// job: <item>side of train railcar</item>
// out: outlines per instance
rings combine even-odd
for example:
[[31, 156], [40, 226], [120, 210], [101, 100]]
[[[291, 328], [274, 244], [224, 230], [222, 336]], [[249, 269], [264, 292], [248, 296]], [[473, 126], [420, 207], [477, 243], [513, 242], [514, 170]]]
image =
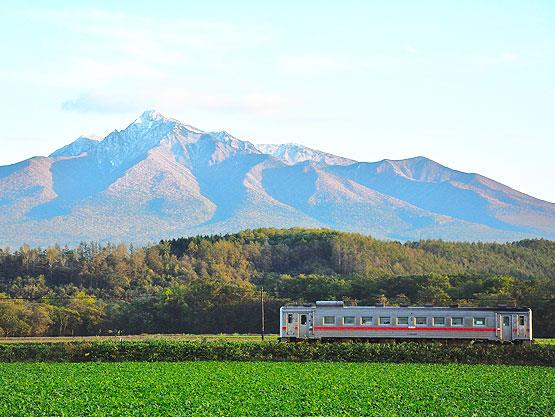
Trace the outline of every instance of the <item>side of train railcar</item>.
[[470, 307], [388, 306], [344, 306], [342, 302], [330, 301], [318, 301], [312, 305], [288, 305], [280, 308], [280, 340], [329, 339], [451, 339], [532, 343], [532, 311], [528, 308], [506, 307]]

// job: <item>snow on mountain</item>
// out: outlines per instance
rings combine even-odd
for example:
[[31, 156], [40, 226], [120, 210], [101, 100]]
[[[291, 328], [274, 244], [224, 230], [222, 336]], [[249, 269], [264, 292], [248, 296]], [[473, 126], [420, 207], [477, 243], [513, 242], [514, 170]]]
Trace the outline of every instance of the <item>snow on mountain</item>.
[[536, 199], [483, 176], [454, 170], [424, 157], [374, 162], [358, 162], [297, 144], [258, 145], [239, 139], [224, 131], [206, 132], [151, 110], [145, 112], [123, 130], [115, 130], [103, 139], [85, 136], [54, 152], [48, 157], [38, 157], [0, 168], [0, 246], [27, 243], [35, 245], [74, 244], [84, 240], [143, 242], [201, 233], [223, 233], [264, 226], [285, 227], [325, 227], [371, 234], [377, 237], [398, 239], [439, 238], [450, 240], [514, 240], [530, 237], [555, 238], [555, 204]]
[[78, 156], [82, 154], [90, 151], [97, 146], [99, 142], [102, 138], [100, 136], [92, 135], [87, 135], [85, 136], [81, 136], [71, 143], [60, 148], [49, 155], [51, 157], [71, 157]]
[[289, 143], [285, 144], [260, 144], [255, 146], [263, 153], [268, 154], [290, 165], [305, 161], [311, 161], [328, 165], [348, 165], [354, 163], [355, 161], [317, 150], [295, 143]]
[[195, 127], [181, 123], [180, 121], [163, 116], [162, 114], [155, 110], [147, 110], [142, 113], [139, 118], [135, 120], [134, 124], [140, 125], [144, 128], [150, 129], [155, 122], [172, 122], [177, 124], [191, 132], [198, 133], [204, 133], [203, 131]]
[[162, 139], [171, 132], [178, 122], [164, 117], [160, 114], [154, 111], [145, 111], [142, 115], [122, 131], [115, 130], [111, 133], [96, 147], [91, 155], [96, 161], [96, 163], [106, 169], [115, 169], [122, 167], [131, 162], [137, 161], [145, 156], [148, 150], [159, 144]]

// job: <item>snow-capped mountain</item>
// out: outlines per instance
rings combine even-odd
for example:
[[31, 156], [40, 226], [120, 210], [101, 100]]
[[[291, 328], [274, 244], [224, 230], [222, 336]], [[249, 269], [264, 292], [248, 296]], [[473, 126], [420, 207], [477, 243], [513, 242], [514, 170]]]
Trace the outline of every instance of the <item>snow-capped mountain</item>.
[[526, 195], [480, 175], [456, 171], [423, 157], [396, 161], [358, 162], [296, 144], [276, 145], [256, 145], [234, 137], [226, 132], [206, 132], [148, 110], [122, 131], [115, 130], [104, 138], [81, 137], [46, 157], [36, 157], [8, 166], [0, 166], [0, 245], [19, 245], [25, 242], [33, 245], [74, 244], [84, 240], [143, 242], [199, 233], [220, 233], [264, 226], [285, 227], [324, 227], [372, 234], [377, 237], [398, 239], [441, 238], [451, 240], [513, 240], [529, 237], [555, 238], [555, 205]]
[[348, 165], [354, 163], [355, 161], [317, 150], [294, 143], [290, 143], [286, 144], [260, 144], [255, 146], [263, 153], [271, 155], [289, 165], [293, 165], [300, 162], [311, 161], [327, 165]]

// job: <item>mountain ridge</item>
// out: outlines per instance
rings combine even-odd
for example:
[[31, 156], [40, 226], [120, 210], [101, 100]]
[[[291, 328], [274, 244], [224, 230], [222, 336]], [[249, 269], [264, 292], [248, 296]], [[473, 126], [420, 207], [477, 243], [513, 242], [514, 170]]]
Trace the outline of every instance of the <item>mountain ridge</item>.
[[150, 110], [144, 112], [124, 129], [111, 131], [103, 140], [86, 135], [55, 151], [48, 157], [34, 157], [18, 163], [0, 167], [0, 245], [31, 243], [43, 245], [52, 243], [73, 244], [86, 240], [143, 242], [201, 233], [224, 233], [259, 227], [326, 227], [369, 234], [382, 238], [409, 240], [424, 238], [439, 238], [449, 240], [515, 240], [532, 237], [555, 238], [555, 204], [534, 198], [477, 173], [467, 173], [452, 169], [423, 156], [399, 160], [385, 159], [375, 162], [356, 161], [298, 144], [258, 145], [237, 138], [225, 131], [207, 132]]

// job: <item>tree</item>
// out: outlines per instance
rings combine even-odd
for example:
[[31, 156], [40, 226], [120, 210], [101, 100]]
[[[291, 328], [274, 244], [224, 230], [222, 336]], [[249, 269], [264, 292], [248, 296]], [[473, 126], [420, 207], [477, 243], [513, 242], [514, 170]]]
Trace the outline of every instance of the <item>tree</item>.
[[76, 314], [76, 320], [69, 323], [75, 325], [71, 327], [72, 333], [83, 334], [96, 334], [101, 326], [104, 314], [104, 305], [98, 302], [95, 297], [86, 295], [84, 291], [78, 291], [70, 300], [67, 305], [70, 310]]
[[7, 337], [12, 336], [25, 336], [30, 334], [31, 327], [29, 324], [29, 311], [23, 300], [9, 299], [6, 294], [0, 293], [0, 328], [2, 329], [3, 335]]
[[30, 330], [30, 334], [34, 336], [41, 336], [47, 334], [51, 328], [54, 323], [52, 316], [53, 310], [52, 306], [42, 303], [33, 303], [31, 307], [31, 313], [29, 317]]
[[53, 306], [53, 308], [51, 316], [53, 321], [53, 325], [57, 331], [57, 335], [61, 336], [69, 334], [74, 334], [74, 331], [78, 324], [80, 319], [78, 312], [70, 308], [63, 306]]
[[59, 248], [55, 246], [52, 246], [47, 248], [46, 256], [49, 274], [50, 279], [52, 279], [52, 275], [53, 269], [55, 265], [58, 261], [59, 260], [60, 252]]

